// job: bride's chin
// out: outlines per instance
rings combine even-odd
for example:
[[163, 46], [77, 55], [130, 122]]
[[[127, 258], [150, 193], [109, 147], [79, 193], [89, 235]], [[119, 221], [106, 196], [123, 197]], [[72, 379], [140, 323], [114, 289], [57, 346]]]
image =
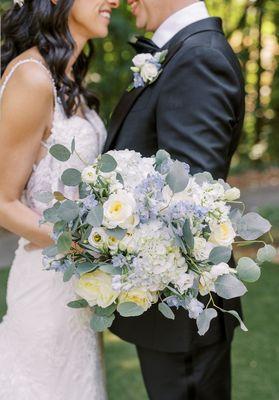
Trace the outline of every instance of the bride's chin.
[[91, 32], [91, 39], [104, 38], [108, 36], [109, 32], [108, 26], [104, 26], [104, 27], [99, 29], [98, 31], [94, 30], [94, 32]]

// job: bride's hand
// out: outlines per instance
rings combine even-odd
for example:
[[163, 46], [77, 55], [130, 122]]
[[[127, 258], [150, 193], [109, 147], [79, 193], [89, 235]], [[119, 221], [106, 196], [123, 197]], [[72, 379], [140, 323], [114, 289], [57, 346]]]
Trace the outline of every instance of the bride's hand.
[[30, 242], [24, 246], [24, 249], [28, 252], [40, 249], [40, 247], [33, 243]]

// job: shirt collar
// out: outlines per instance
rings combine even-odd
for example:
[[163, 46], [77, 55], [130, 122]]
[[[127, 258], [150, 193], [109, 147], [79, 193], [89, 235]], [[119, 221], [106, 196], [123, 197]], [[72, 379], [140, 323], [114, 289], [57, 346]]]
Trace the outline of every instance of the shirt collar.
[[198, 21], [210, 17], [206, 6], [203, 1], [199, 1], [178, 11], [167, 18], [155, 32], [152, 38], [152, 40], [158, 47], [162, 47], [177, 34], [180, 30], [193, 23]]

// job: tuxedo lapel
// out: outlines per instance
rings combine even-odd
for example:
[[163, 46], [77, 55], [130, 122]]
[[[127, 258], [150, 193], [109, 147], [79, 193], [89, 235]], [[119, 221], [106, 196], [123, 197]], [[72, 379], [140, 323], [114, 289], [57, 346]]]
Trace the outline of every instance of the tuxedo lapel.
[[[210, 17], [192, 24], [183, 29], [174, 36], [162, 49], [163, 50], [168, 49], [168, 53], [162, 67], [165, 68], [168, 63], [174, 56], [178, 51], [182, 45], [184, 41], [196, 33], [208, 30], [215, 30], [223, 33], [222, 28], [222, 23], [220, 18]], [[125, 91], [118, 104], [112, 116], [108, 132], [108, 138], [105, 147], [105, 151], [108, 151], [121, 126], [130, 110], [137, 99], [146, 89], [150, 85], [146, 85], [140, 88], [134, 89], [131, 92]]]
[[[110, 124], [108, 134], [108, 138], [105, 147], [105, 151], [109, 151], [108, 150], [124, 120], [135, 102], [140, 95], [144, 92], [149, 85], [144, 86], [130, 91], [125, 91], [118, 104], [112, 116]], [[168, 63], [173, 57], [182, 45], [181, 41], [170, 48], [170, 49], [162, 66], [163, 70]]]

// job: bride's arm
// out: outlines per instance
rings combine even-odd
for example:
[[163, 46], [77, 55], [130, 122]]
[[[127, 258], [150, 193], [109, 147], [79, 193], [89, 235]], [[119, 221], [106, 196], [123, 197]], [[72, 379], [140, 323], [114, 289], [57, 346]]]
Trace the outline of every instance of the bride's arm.
[[16, 70], [4, 91], [1, 102], [0, 137], [0, 225], [10, 231], [25, 238], [39, 247], [45, 247], [53, 243], [50, 237], [51, 227], [45, 225], [39, 226], [40, 216], [34, 212], [20, 201], [21, 195], [25, 187], [40, 149], [40, 143], [52, 117], [53, 94], [51, 84], [46, 74], [35, 65], [25, 64]]

